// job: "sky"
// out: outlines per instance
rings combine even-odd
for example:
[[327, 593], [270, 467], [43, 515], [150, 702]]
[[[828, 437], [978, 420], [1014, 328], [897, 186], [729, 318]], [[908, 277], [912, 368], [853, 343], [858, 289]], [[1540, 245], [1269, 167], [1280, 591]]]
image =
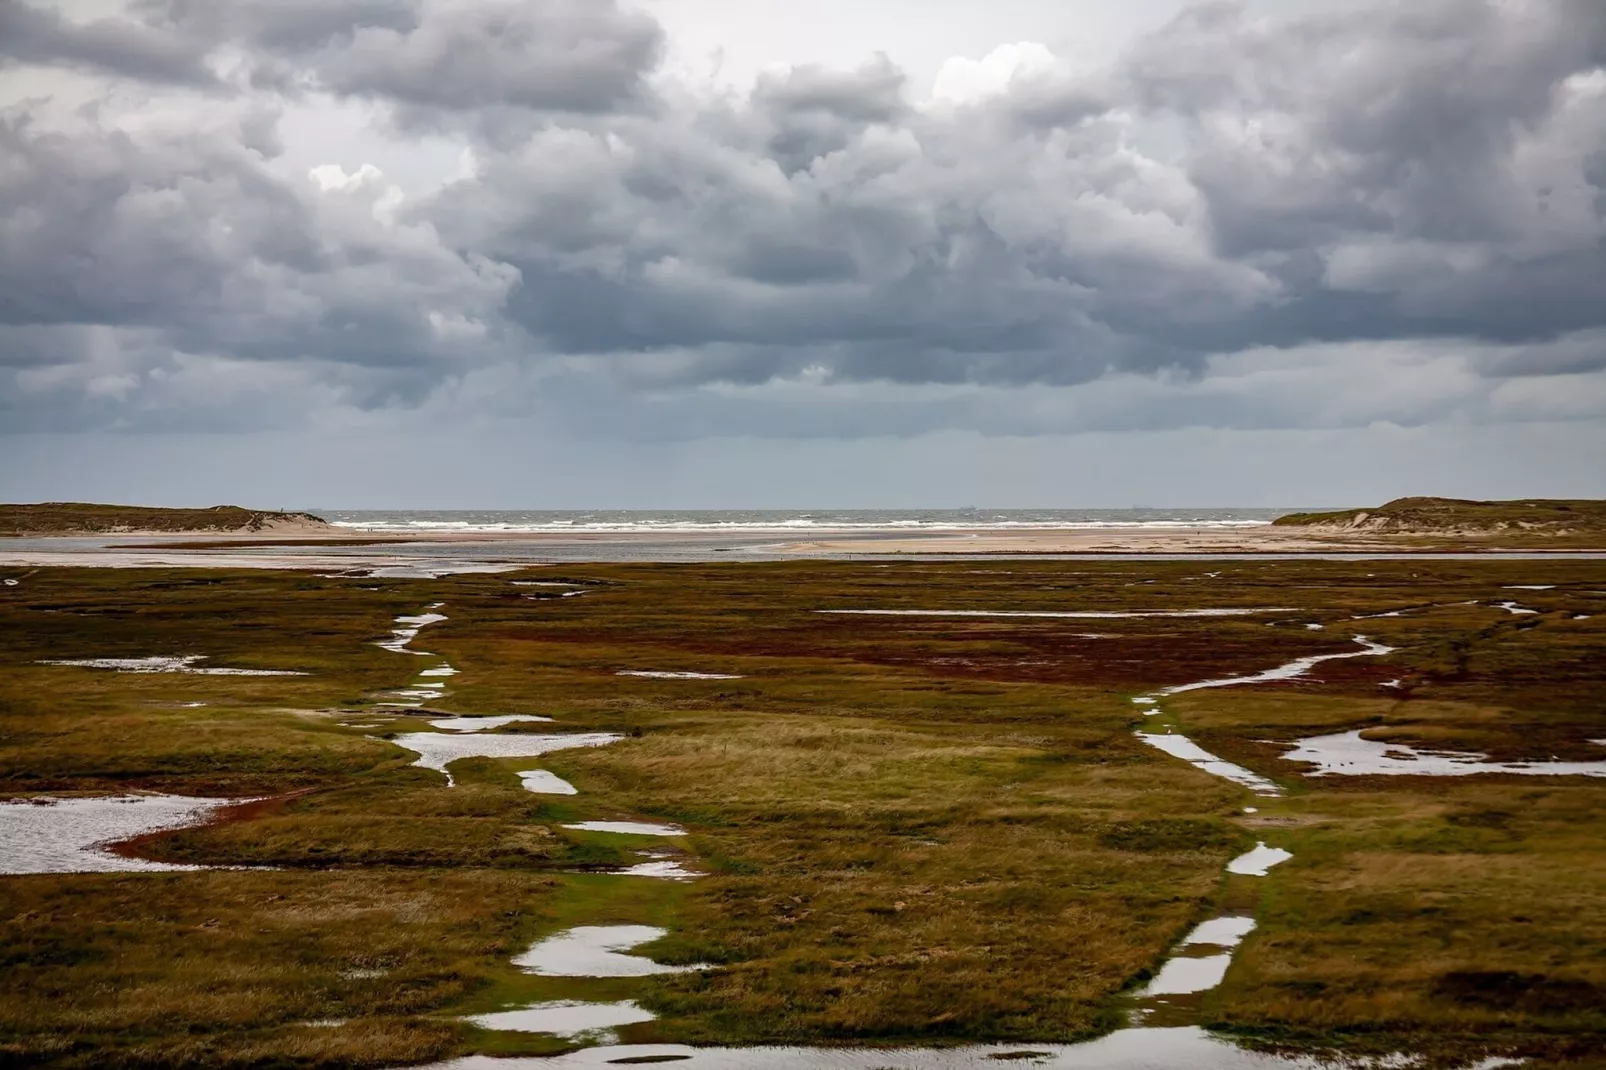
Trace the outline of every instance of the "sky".
[[1596, 0], [815, 0], [0, 0], [0, 499], [345, 508], [621, 508], [1295, 506], [1366, 504], [1402, 495], [1606, 497], [1606, 5]]

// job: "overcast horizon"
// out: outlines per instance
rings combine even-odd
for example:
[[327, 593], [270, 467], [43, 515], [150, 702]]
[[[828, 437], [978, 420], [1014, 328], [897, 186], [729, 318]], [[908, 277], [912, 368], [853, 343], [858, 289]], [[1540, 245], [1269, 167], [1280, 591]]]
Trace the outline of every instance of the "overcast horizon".
[[1375, 504], [1399, 496], [1606, 498], [1606, 4], [1595, 0], [1080, 0], [771, 3], [746, 0], [0, 0], [0, 499], [346, 509], [959, 508], [1266, 507]]

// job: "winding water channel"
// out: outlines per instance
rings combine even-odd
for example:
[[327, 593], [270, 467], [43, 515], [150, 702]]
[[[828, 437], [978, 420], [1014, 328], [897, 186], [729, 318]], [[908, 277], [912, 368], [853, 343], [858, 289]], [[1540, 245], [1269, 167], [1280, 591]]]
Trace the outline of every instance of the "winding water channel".
[[[563, 1056], [535, 1058], [466, 1058], [436, 1065], [443, 1070], [554, 1070], [667, 1061], [702, 1070], [820, 1070], [936, 1070], [990, 1066], [1009, 1060], [1031, 1066], [1118, 1070], [1185, 1066], [1208, 1070], [1261, 1070], [1332, 1065], [1313, 1058], [1248, 1052], [1199, 1028], [1200, 997], [1224, 980], [1236, 950], [1256, 929], [1252, 915], [1228, 911], [1199, 923], [1184, 935], [1151, 978], [1130, 995], [1131, 1026], [1084, 1044], [981, 1044], [949, 1049], [695, 1048], [678, 1045], [620, 1045], [611, 1030], [655, 1017], [634, 1002], [549, 1001], [468, 1018], [485, 1029], [550, 1033], [587, 1045]], [[103, 845], [150, 831], [202, 823], [234, 801], [149, 795], [0, 805], [0, 840], [6, 848], [0, 873], [182, 869], [114, 854]], [[1606, 762], [1494, 763], [1476, 754], [1449, 754], [1366, 740], [1358, 731], [1301, 740], [1285, 758], [1317, 767], [1305, 775], [1390, 772], [1443, 775], [1483, 772], [1606, 775]], [[1133, 699], [1145, 716], [1135, 735], [1144, 743], [1262, 797], [1282, 795], [1275, 781], [1212, 754], [1182, 732], [1162, 700], [1196, 690], [1297, 679], [1328, 660], [1387, 655], [1394, 649], [1356, 634], [1358, 649], [1304, 657], [1256, 673], [1173, 685]], [[451, 785], [450, 763], [471, 756], [532, 757], [566, 748], [604, 746], [624, 738], [611, 732], [497, 733], [505, 725], [551, 718], [516, 715], [438, 717], [428, 723], [436, 732], [402, 732], [388, 740], [419, 755], [413, 764], [440, 772]], [[521, 969], [548, 976], [628, 978], [715, 968], [664, 965], [628, 952], [664, 934], [650, 926], [580, 926], [547, 936], [513, 961]], [[406, 709], [443, 696], [457, 669], [443, 660], [418, 673], [420, 680], [377, 706]], [[377, 645], [399, 654], [436, 657], [411, 646], [423, 628], [448, 620], [438, 602], [419, 614], [398, 616], [392, 636]], [[1264, 841], [1226, 864], [1226, 881], [1257, 881], [1292, 855]], [[662, 823], [617, 820], [573, 822], [564, 827], [605, 835], [681, 838], [687, 830]], [[675, 851], [640, 851], [644, 861], [617, 872], [618, 877], [696, 878]], [[1087, 617], [1236, 615], [1270, 611], [1201, 609], [1160, 613], [990, 613], [929, 611], [930, 615]], [[530, 792], [573, 795], [578, 789], [544, 769], [518, 773]], [[734, 679], [725, 673], [628, 669], [620, 674], [692, 681]], [[913, 614], [926, 611], [835, 610], [821, 612]], [[107, 665], [127, 671], [153, 671], [145, 666]], [[1508, 1060], [1484, 1060], [1480, 1068], [1508, 1065]], [[197, 671], [186, 658], [176, 671]]]

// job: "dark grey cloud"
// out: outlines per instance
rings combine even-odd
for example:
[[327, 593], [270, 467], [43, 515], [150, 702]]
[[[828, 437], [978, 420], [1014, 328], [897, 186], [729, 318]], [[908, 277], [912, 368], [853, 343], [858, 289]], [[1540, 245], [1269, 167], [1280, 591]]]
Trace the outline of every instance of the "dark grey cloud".
[[[618, 435], [869, 434], [872, 429], [1154, 427], [1202, 421], [1245, 427], [1587, 416], [1591, 389], [1554, 387], [1606, 367], [1606, 7], [1588, 0], [1431, 0], [1269, 22], [1220, 2], [1192, 8], [1099, 73], [1032, 70], [971, 98], [925, 102], [884, 55], [846, 71], [807, 66], [763, 75], [746, 93], [701, 93], [658, 70], [664, 32], [645, 14], [602, 0], [141, 1], [116, 25], [136, 28], [133, 52], [85, 52], [91, 29], [41, 7], [8, 7], [28, 62], [112, 72], [152, 93], [215, 69], [229, 93], [167, 92], [165, 107], [194, 113], [186, 127], [94, 114], [65, 118], [25, 103], [0, 118], [0, 370], [0, 398], [33, 425], [291, 422], [312, 406], [357, 412], [471, 397], [474, 383], [511, 375], [505, 395], [480, 397]], [[293, 174], [277, 160], [276, 109], [326, 107], [329, 99], [372, 102], [399, 127], [447, 135], [472, 148], [471, 167], [441, 189], [401, 195], [377, 169]], [[1369, 344], [1412, 342], [1436, 370], [1419, 374], [1397, 353], [1378, 373], [1410, 379], [1414, 389], [1337, 404], [1325, 360], [1361, 362]], [[1289, 355], [1274, 371], [1248, 375], [1221, 355], [1275, 349]], [[1058, 400], [1010, 423], [1028, 388]], [[1222, 386], [1229, 376], [1255, 385], [1253, 397]]]
[[205, 64], [206, 47], [195, 40], [164, 32], [133, 20], [116, 18], [71, 21], [59, 11], [17, 0], [0, 0], [0, 68], [8, 64], [62, 65], [152, 82], [211, 86], [218, 81]]
[[644, 76], [656, 65], [662, 45], [661, 27], [644, 14], [623, 10], [610, 0], [487, 0], [474, 4], [440, 4], [424, 7], [416, 25], [403, 29], [367, 25], [312, 59], [317, 82], [337, 93], [393, 101], [407, 108], [468, 112], [478, 109], [533, 109], [588, 113], [608, 112], [641, 98]]

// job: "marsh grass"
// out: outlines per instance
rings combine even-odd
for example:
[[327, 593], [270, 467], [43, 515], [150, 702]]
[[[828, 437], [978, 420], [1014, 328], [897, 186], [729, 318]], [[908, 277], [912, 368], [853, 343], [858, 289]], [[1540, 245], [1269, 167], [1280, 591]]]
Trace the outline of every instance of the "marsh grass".
[[[1358, 727], [1510, 757], [1579, 754], [1606, 732], [1599, 700], [1606, 621], [1603, 568], [1592, 562], [1013, 562], [994, 564], [599, 565], [530, 574], [586, 583], [586, 598], [533, 598], [502, 575], [377, 583], [268, 572], [37, 570], [0, 600], [0, 792], [157, 790], [275, 797], [240, 820], [150, 837], [136, 848], [148, 858], [281, 869], [0, 878], [8, 971], [0, 972], [0, 1058], [63, 1065], [388, 1065], [468, 1051], [543, 1053], [560, 1042], [470, 1030], [457, 1017], [543, 999], [638, 999], [661, 1015], [626, 1037], [733, 1043], [1073, 1039], [1115, 1027], [1121, 1000], [1189, 926], [1230, 901], [1259, 898], [1261, 921], [1222, 988], [1202, 1002], [1210, 1020], [1255, 1036], [1435, 1050], [1488, 1041], [1566, 1059], [1600, 1036], [1600, 783], [1301, 778], [1274, 741]], [[417, 642], [460, 668], [432, 709], [467, 714], [538, 713], [559, 723], [510, 725], [501, 732], [614, 731], [627, 737], [611, 747], [454, 764], [455, 788], [382, 737], [421, 723], [364, 705], [434, 662], [378, 650], [394, 616], [438, 600], [449, 617]], [[1393, 656], [1327, 663], [1305, 681], [1177, 695], [1167, 713], [1210, 748], [1282, 781], [1292, 794], [1245, 817], [1243, 793], [1135, 741], [1132, 694], [1352, 648], [1357, 631], [1402, 648]], [[508, 961], [536, 939], [574, 924], [661, 924], [671, 933], [643, 954], [718, 970], [640, 979], [532, 978]], [[821, 608], [1169, 609], [1291, 605], [1287, 613], [1220, 619], [873, 618], [818, 614]], [[36, 664], [39, 659], [204, 652], [215, 665], [306, 670], [308, 677], [143, 676]], [[650, 848], [676, 852], [706, 876], [688, 884], [606, 875]], [[1260, 837], [1297, 853], [1265, 879], [1222, 882], [1222, 863]], [[679, 822], [691, 835], [669, 841], [563, 830], [562, 822], [630, 817]], [[577, 785], [577, 797], [530, 795], [514, 773], [539, 766]], [[615, 676], [621, 668], [739, 673], [740, 680], [668, 680]], [[1543, 611], [1531, 618], [1456, 602], [1509, 598]], [[1554, 592], [1502, 591], [1503, 585], [1555, 582]]]

